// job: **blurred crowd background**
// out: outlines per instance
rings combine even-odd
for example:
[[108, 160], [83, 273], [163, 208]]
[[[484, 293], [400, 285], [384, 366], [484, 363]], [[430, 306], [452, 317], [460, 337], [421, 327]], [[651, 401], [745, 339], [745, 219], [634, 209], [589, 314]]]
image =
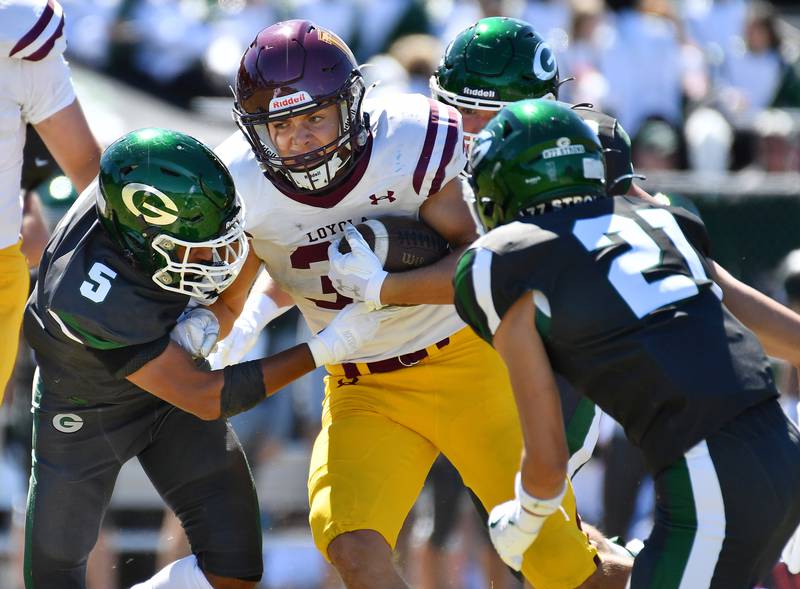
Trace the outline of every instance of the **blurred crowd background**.
[[[530, 21], [556, 52], [562, 78], [575, 78], [561, 87], [561, 100], [589, 103], [619, 119], [632, 138], [635, 168], [648, 178], [640, 183], [651, 193], [661, 192], [700, 213], [710, 230], [717, 260], [741, 279], [800, 311], [800, 162], [800, 4], [796, 1], [684, 0], [61, 0], [66, 16], [67, 51], [78, 93], [94, 133], [106, 145], [123, 133], [144, 126], [172, 127], [214, 145], [236, 130], [230, 115], [232, 81], [243, 52], [260, 29], [284, 18], [306, 18], [336, 31], [354, 50], [375, 95], [384, 92], [428, 92], [428, 80], [450, 39], [483, 16], [510, 15]], [[321, 374], [314, 372], [233, 421], [254, 469], [264, 525], [265, 588], [293, 589], [341, 586], [314, 547], [307, 527], [305, 479], [310, 449], [318, 427], [322, 394]], [[427, 485], [402, 534], [398, 559], [410, 582], [423, 589], [486, 587], [485, 572], [495, 566], [467, 494], [442, 497]], [[101, 540], [90, 561], [90, 589], [116, 589], [142, 579], [188, 550], [180, 529], [135, 463], [123, 470]], [[577, 476], [576, 487], [582, 514], [612, 537], [646, 537], [650, 524], [651, 489], [637, 452], [629, 447], [613, 421], [606, 419], [596, 457]], [[22, 588], [19, 562], [30, 455], [30, 384], [34, 367], [29, 349], [23, 346], [14, 379], [0, 413], [0, 587]], [[29, 134], [24, 181], [27, 207], [40, 207], [51, 228], [76, 196], [33, 132]], [[306, 335], [306, 327], [293, 312], [268, 327], [250, 358], [287, 348]], [[787, 411], [795, 417], [799, 386], [794, 369], [776, 365]], [[506, 587], [522, 587], [509, 575]]]

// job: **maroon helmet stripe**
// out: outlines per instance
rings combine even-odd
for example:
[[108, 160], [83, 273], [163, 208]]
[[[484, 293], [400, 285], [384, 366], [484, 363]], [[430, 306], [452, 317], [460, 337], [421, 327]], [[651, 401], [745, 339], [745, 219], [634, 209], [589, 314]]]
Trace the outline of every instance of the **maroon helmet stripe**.
[[413, 178], [413, 188], [418, 195], [421, 189], [426, 172], [429, 166], [434, 145], [437, 134], [439, 119], [439, 102], [429, 99], [430, 105], [430, 112], [427, 130], [422, 152], [415, 170]]
[[48, 0], [47, 5], [35, 24], [15, 45], [11, 50], [8, 56], [13, 58], [14, 54], [24, 49], [34, 42], [45, 29], [52, 18], [54, 13], [53, 0]]
[[52, 49], [56, 41], [63, 33], [64, 21], [64, 15], [62, 14], [59, 25], [54, 33], [42, 47], [32, 54], [22, 59], [32, 61], [38, 61], [47, 56]]
[[447, 132], [441, 160], [436, 174], [430, 188], [429, 195], [437, 193], [441, 188], [447, 166], [450, 162], [452, 158], [457, 141], [458, 133], [457, 115], [454, 108], [447, 106], [448, 113]]

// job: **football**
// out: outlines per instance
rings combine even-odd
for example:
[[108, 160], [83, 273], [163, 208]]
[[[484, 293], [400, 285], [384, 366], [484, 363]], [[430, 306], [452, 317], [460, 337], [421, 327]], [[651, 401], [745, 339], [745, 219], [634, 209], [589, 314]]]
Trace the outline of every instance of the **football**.
[[[384, 270], [391, 272], [401, 272], [432, 264], [450, 252], [449, 244], [440, 235], [423, 222], [412, 218], [396, 217], [391, 216], [368, 220], [356, 226], [372, 250], [382, 262]], [[341, 253], [347, 253], [351, 250], [348, 242], [343, 237], [338, 248]]]

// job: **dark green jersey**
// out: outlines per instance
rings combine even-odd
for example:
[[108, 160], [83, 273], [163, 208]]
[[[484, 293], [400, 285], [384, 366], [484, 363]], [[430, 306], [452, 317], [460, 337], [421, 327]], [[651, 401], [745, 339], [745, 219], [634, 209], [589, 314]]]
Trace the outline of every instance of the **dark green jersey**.
[[109, 239], [98, 221], [92, 186], [70, 210], [51, 238], [39, 267], [38, 283], [27, 304], [24, 322], [24, 335], [34, 350], [46, 390], [68, 397], [76, 397], [82, 404], [117, 403], [144, 392], [125, 378], [164, 351], [169, 341], [169, 333], [189, 301], [187, 296], [162, 289], [147, 275], [136, 270], [130, 260], [125, 258]]
[[455, 277], [456, 305], [460, 316], [489, 343], [508, 308], [523, 295], [532, 296], [537, 308], [537, 323], [554, 369], [619, 422], [631, 440], [642, 448], [652, 468], [659, 470], [748, 407], [777, 394], [767, 360], [757, 339], [720, 304], [721, 290], [707, 277], [708, 238], [702, 221], [684, 209], [654, 206], [635, 198], [615, 197], [602, 199], [504, 225], [479, 239], [461, 258]]

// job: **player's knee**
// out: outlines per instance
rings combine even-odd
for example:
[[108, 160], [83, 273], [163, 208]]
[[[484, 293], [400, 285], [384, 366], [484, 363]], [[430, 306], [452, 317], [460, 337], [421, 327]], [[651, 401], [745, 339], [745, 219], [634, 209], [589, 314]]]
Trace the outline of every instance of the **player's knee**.
[[62, 537], [57, 534], [43, 534], [34, 527], [29, 533], [29, 541], [25, 548], [25, 557], [26, 565], [30, 567], [35, 574], [44, 578], [64, 572], [76, 571], [84, 567], [92, 546], [76, 541], [64, 542]]
[[25, 549], [25, 575], [30, 577], [34, 587], [43, 586], [54, 583], [62, 583], [66, 584], [85, 577], [85, 559], [81, 565], [81, 561], [58, 554], [48, 554], [32, 546]]
[[375, 573], [375, 569], [380, 569], [387, 566], [391, 567], [391, 549], [387, 542], [379, 533], [372, 530], [359, 530], [338, 535], [328, 546], [328, 557], [344, 579], [356, 576], [362, 576], [366, 577]]

